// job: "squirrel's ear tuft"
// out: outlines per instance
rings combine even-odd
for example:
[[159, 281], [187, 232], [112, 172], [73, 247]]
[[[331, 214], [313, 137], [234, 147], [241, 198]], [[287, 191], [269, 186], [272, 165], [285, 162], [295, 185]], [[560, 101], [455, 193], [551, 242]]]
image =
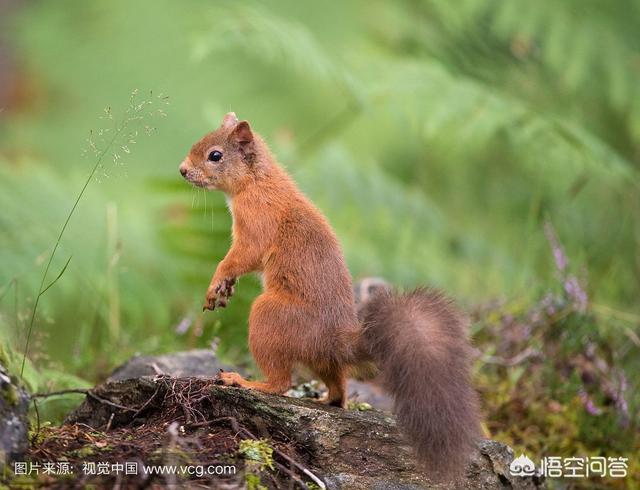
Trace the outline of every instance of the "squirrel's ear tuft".
[[230, 128], [234, 126], [238, 123], [238, 119], [235, 113], [233, 112], [228, 112], [224, 117], [222, 122], [221, 127], [226, 128]]
[[249, 124], [247, 121], [240, 121], [235, 127], [231, 134], [231, 138], [235, 139], [238, 143], [243, 144], [249, 143], [253, 141], [253, 134]]

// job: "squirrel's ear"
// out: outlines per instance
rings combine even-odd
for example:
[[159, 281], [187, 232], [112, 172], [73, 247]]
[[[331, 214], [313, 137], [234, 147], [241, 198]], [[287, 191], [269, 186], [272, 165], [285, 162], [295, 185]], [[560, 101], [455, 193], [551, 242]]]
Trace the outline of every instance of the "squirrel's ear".
[[249, 124], [247, 121], [240, 121], [233, 130], [231, 134], [231, 138], [235, 139], [238, 143], [243, 144], [249, 143], [253, 141], [253, 134]]
[[238, 123], [238, 119], [235, 113], [233, 112], [228, 112], [224, 117], [222, 122], [221, 127], [226, 128], [230, 128], [234, 126]]

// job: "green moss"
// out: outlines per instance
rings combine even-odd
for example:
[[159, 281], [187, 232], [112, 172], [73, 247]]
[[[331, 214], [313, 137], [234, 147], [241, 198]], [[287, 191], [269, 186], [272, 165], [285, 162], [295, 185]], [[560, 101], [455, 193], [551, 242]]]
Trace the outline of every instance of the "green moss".
[[19, 397], [18, 390], [12, 384], [7, 384], [2, 391], [0, 395], [5, 402], [10, 406], [17, 406], [19, 402]]
[[5, 488], [12, 489], [17, 488], [21, 488], [28, 489], [37, 488], [38, 483], [37, 479], [32, 476], [26, 475], [12, 475], [7, 479], [8, 487], [0, 486], [0, 489], [4, 490]]
[[266, 486], [262, 485], [259, 475], [251, 473], [247, 473], [245, 477], [246, 486], [247, 490], [267, 490]]
[[50, 426], [50, 422], [47, 421], [42, 424], [39, 431], [33, 430], [29, 430], [29, 439], [34, 446], [38, 446], [43, 443], [46, 438], [46, 432], [44, 429], [49, 426]]
[[0, 346], [0, 365], [4, 366], [6, 368], [9, 364], [9, 360], [8, 356], [6, 352], [2, 346]]
[[269, 445], [267, 441], [263, 439], [258, 440], [248, 439], [244, 439], [240, 443], [238, 452], [243, 455], [248, 466], [251, 467], [257, 468], [258, 471], [262, 471], [267, 468], [273, 470], [273, 450]]
[[266, 470], [274, 470], [273, 450], [266, 440], [262, 439], [258, 440], [249, 439], [245, 439], [240, 442], [238, 453], [244, 457], [247, 472], [245, 477], [247, 489], [252, 490], [262, 490], [267, 488], [261, 482], [260, 473]]
[[90, 456], [95, 454], [97, 452], [97, 448], [92, 445], [88, 445], [74, 451], [71, 453], [79, 458], [86, 458]]
[[348, 403], [348, 407], [346, 407], [350, 410], [365, 411], [372, 410], [372, 406], [368, 403], [367, 402], [363, 402], [349, 401]]

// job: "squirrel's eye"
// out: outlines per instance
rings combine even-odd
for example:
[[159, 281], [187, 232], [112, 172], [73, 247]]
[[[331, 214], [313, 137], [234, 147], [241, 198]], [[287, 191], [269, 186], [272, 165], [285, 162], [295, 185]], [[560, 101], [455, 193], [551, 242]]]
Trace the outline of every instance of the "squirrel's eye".
[[217, 161], [221, 160], [222, 156], [223, 156], [222, 152], [216, 150], [209, 153], [208, 158], [209, 161], [217, 162]]

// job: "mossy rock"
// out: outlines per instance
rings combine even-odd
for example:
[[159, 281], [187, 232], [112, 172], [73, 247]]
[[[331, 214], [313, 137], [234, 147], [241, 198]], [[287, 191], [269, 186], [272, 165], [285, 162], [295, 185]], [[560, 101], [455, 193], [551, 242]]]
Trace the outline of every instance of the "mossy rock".
[[14, 382], [4, 366], [0, 363], [0, 470], [3, 464], [7, 464], [11, 461], [18, 459], [25, 453], [28, 447], [28, 424], [27, 415], [29, 400], [28, 394]]
[[[452, 489], [540, 489], [545, 485], [536, 479], [510, 476], [509, 465], [515, 456], [510, 447], [495, 441], [485, 440], [480, 443], [462, 479], [450, 484], [433, 484], [417, 465], [410, 448], [397, 429], [394, 418], [390, 414], [376, 410], [346, 410], [325, 406], [313, 401], [270, 395], [242, 389], [217, 386], [209, 379], [157, 376], [108, 382], [95, 388], [80, 407], [68, 417], [67, 424], [81, 424], [101, 430], [148, 426], [163, 421], [162, 428], [176, 422], [179, 426], [206, 425], [213, 421], [232, 420], [237, 424], [236, 431], [246, 428], [273, 444], [295, 448], [303, 464], [321, 478], [328, 489], [391, 489], [404, 490], [425, 488]], [[196, 419], [189, 415], [189, 411], [197, 415]], [[176, 441], [183, 437], [177, 432]], [[186, 439], [194, 436], [186, 433]]]

